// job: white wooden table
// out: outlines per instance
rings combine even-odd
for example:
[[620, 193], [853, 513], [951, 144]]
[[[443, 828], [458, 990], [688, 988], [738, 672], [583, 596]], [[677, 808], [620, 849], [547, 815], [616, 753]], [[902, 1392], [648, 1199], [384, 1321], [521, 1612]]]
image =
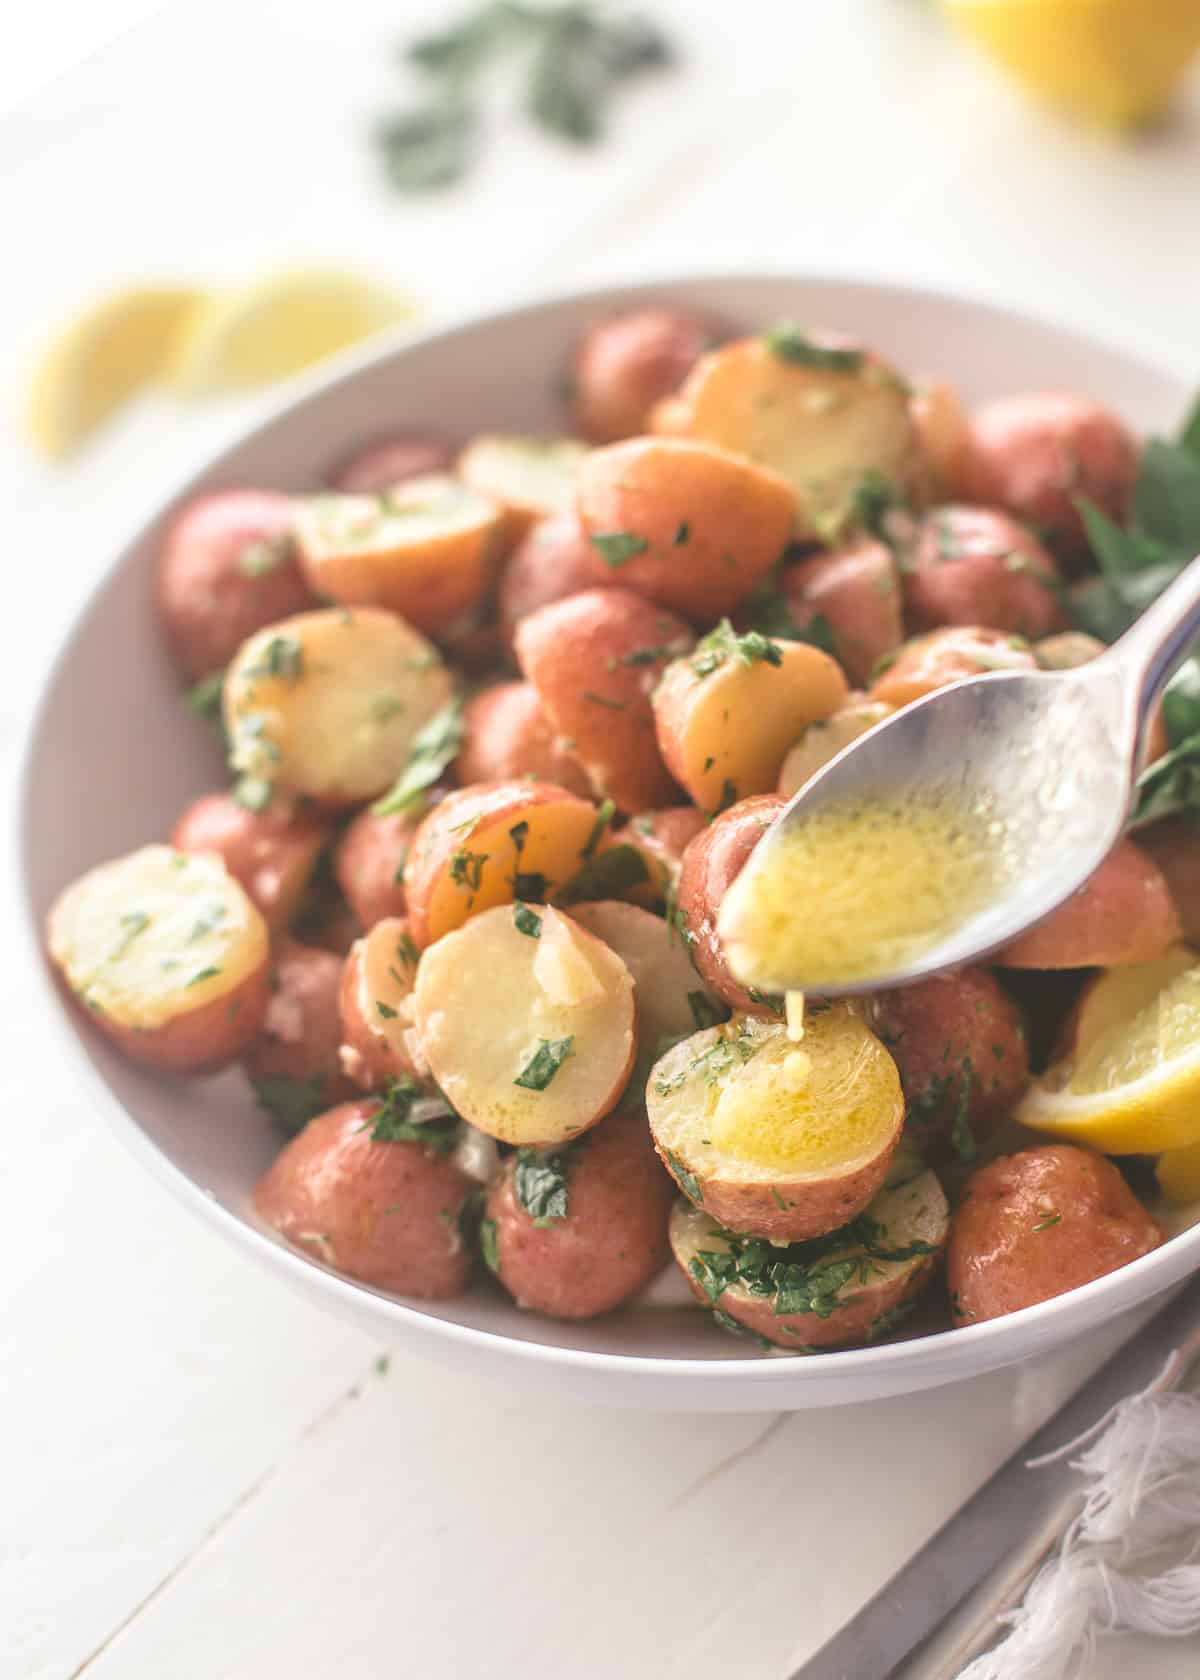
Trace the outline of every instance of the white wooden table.
[[[7, 1680], [309, 1680], [522, 1675], [531, 1680], [781, 1680], [874, 1590], [1118, 1338], [1121, 1326], [1038, 1364], [911, 1400], [793, 1417], [665, 1417], [582, 1410], [388, 1353], [302, 1303], [189, 1220], [119, 1151], [59, 1065], [27, 977], [15, 962], [0, 971], [4, 1205], [0, 1225], [0, 1676]], [[654, 0], [689, 46], [686, 70], [629, 97], [608, 147], [578, 158], [509, 132], [462, 194], [425, 202], [392, 200], [377, 185], [361, 130], [397, 81], [386, 48], [438, 7], [386, 0], [304, 5], [295, 0], [48, 0], [29, 18], [9, 86], [71, 65], [0, 121], [0, 211], [4, 228], [0, 386], [10, 420], [22, 368], [42, 326], [99, 287], [148, 272], [235, 276], [293, 258], [337, 259], [406, 283], [442, 309], [590, 279], [716, 266], [797, 266], [924, 279], [991, 294], [1168, 351], [1200, 375], [1199, 86], [1171, 131], [1123, 149], [1039, 115], [948, 39], [919, 0]], [[251, 403], [189, 413], [149, 404], [62, 475], [35, 466], [9, 431], [0, 450], [9, 628], [0, 673], [0, 760], [8, 810], [28, 705], [64, 626], [122, 534], [171, 477], [254, 412]], [[1110, 1646], [1096, 1676], [1194, 1677], [1200, 1646]], [[18, 909], [6, 826], [3, 913], [7, 950]], [[105, 38], [105, 21], [133, 27], [80, 64], [77, 48]]]

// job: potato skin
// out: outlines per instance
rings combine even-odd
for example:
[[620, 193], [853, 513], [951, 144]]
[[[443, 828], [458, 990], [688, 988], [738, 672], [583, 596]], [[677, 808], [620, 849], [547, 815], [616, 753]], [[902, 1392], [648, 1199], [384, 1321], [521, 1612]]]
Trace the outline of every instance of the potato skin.
[[515, 639], [517, 658], [554, 729], [568, 740], [598, 797], [611, 797], [620, 809], [630, 811], [671, 803], [676, 788], [660, 756], [650, 696], [671, 658], [690, 649], [694, 638], [686, 622], [625, 588], [586, 591], [543, 608], [521, 621]]
[[[621, 585], [697, 621], [706, 623], [732, 611], [760, 582], [788, 545], [796, 515], [795, 497], [789, 483], [771, 470], [717, 446], [685, 439], [637, 438], [594, 451], [584, 462], [579, 475], [578, 508], [594, 550], [593, 577], [616, 570]], [[626, 557], [605, 556], [603, 538], [617, 534], [644, 546]]]
[[615, 1308], [648, 1285], [668, 1261], [667, 1223], [675, 1188], [655, 1155], [643, 1113], [633, 1109], [612, 1115], [567, 1149], [568, 1208], [565, 1217], [536, 1222], [519, 1202], [514, 1183], [520, 1155], [510, 1155], [488, 1192], [484, 1217], [494, 1222], [498, 1279], [521, 1306], [560, 1319], [586, 1319]]
[[[415, 978], [415, 948], [411, 944], [407, 921], [401, 917], [389, 917], [375, 923], [367, 935], [355, 941], [344, 963], [340, 965], [338, 989], [335, 1000], [339, 1050], [337, 1054], [339, 1070], [360, 1089], [377, 1091], [396, 1078], [420, 1073], [405, 1038], [406, 1021], [400, 1010]], [[373, 974], [383, 980], [384, 998], [374, 997], [370, 980]], [[386, 1017], [379, 1008], [380, 1002], [393, 1013]], [[380, 967], [380, 946], [384, 947], [384, 965]]]
[[1052, 541], [1069, 553], [1087, 552], [1087, 538], [1074, 498], [1086, 497], [1117, 523], [1124, 523], [1137, 469], [1138, 445], [1120, 418], [1098, 403], [1070, 392], [1044, 391], [998, 399], [981, 406], [972, 417], [963, 474], [967, 496], [980, 503], [1003, 508], [1049, 534]]
[[1046, 918], [998, 952], [992, 960], [1009, 968], [1060, 969], [1119, 966], [1153, 961], [1181, 938], [1180, 920], [1162, 871], [1132, 840], [1122, 839], [1084, 886]]
[[714, 343], [713, 327], [700, 317], [681, 310], [654, 307], [626, 311], [594, 324], [579, 341], [570, 372], [572, 422], [577, 430], [592, 442], [603, 445], [647, 431], [653, 405], [677, 390], [699, 356]]
[[380, 815], [368, 808], [359, 813], [345, 829], [332, 857], [334, 875], [360, 926], [368, 930], [382, 918], [404, 915], [406, 901], [402, 876], [411, 844], [424, 812]]
[[248, 810], [226, 793], [202, 796], [183, 811], [171, 831], [170, 844], [182, 852], [214, 852], [222, 858], [229, 873], [240, 882], [274, 933], [286, 929], [295, 915], [329, 835], [329, 826], [314, 815], [285, 802], [259, 813]]
[[231, 992], [154, 1029], [138, 1029], [108, 1018], [89, 1017], [130, 1059], [162, 1071], [184, 1074], [204, 1074], [216, 1072], [237, 1061], [259, 1034], [269, 1000], [267, 963], [260, 969], [245, 976]]
[[203, 494], [183, 506], [172, 519], [159, 557], [156, 582], [158, 611], [174, 656], [190, 680], [222, 670], [245, 639], [259, 629], [316, 604], [299, 568], [293, 541], [295, 506], [291, 497], [274, 491], [243, 489]]
[[872, 698], [898, 708], [954, 682], [996, 669], [1037, 669], [1034, 653], [1020, 638], [982, 625], [947, 627], [913, 638], [902, 645], [895, 657], [887, 661], [874, 678], [869, 691]]
[[285, 937], [273, 951], [270, 969], [270, 995], [261, 1033], [249, 1047], [243, 1064], [252, 1080], [281, 1077], [302, 1081], [321, 1079], [328, 1103], [336, 1102], [348, 1089], [341, 1077], [339, 1054], [341, 1027], [339, 997], [344, 964], [341, 958], [330, 952]]
[[681, 805], [640, 812], [612, 831], [613, 845], [632, 845], [646, 864], [648, 880], [629, 891], [628, 896], [636, 902], [652, 908], [664, 901], [670, 901], [676, 889], [684, 851], [691, 840], [706, 826], [707, 820], [703, 812], [692, 805]]
[[302, 1132], [287, 1143], [255, 1190], [254, 1204], [261, 1218], [301, 1251], [326, 1262], [345, 1275], [385, 1290], [425, 1299], [447, 1299], [464, 1292], [472, 1269], [472, 1256], [458, 1229], [458, 1218], [475, 1185], [452, 1161], [417, 1141], [375, 1142], [370, 1129], [380, 1105], [372, 1100], [342, 1104], [311, 1120]]
[[1139, 829], [1136, 842], [1142, 852], [1155, 864], [1163, 876], [1178, 916], [1183, 939], [1190, 943], [1200, 942], [1200, 827], [1188, 815], [1176, 815]]
[[833, 632], [834, 653], [854, 685], [867, 684], [877, 663], [900, 645], [904, 635], [900, 583], [895, 558], [886, 543], [865, 539], [850, 546], [787, 565], [780, 572], [778, 589], [797, 627], [803, 628], [820, 615]]
[[456, 451], [451, 444], [435, 436], [417, 431], [398, 431], [363, 445], [340, 466], [330, 479], [331, 487], [339, 492], [351, 494], [379, 494], [409, 479], [450, 471]]
[[970, 441], [970, 419], [954, 387], [944, 380], [935, 380], [917, 386], [909, 401], [909, 412], [924, 461], [924, 489], [931, 499], [940, 500], [964, 496], [963, 478]]
[[978, 1147], [1015, 1106], [1029, 1084], [1029, 1058], [1020, 1011], [987, 969], [973, 967], [923, 980], [897, 990], [876, 995], [867, 1002], [867, 1019], [897, 1064], [907, 1106], [906, 1134], [920, 1151], [971, 1159]]
[[717, 930], [717, 917], [721, 902], [763, 834], [783, 809], [786, 802], [775, 794], [766, 794], [739, 802], [702, 829], [684, 850], [677, 891], [677, 919], [697, 972], [709, 987], [735, 1010], [770, 1018], [779, 1012], [760, 996], [753, 995], [732, 976]]
[[549, 516], [535, 523], [517, 546], [503, 570], [498, 588], [497, 603], [501, 634], [505, 646], [512, 648], [519, 622], [542, 607], [582, 591], [620, 582], [618, 572], [600, 578], [595, 565], [595, 553], [576, 513]]
[[1058, 594], [1060, 579], [1052, 557], [1032, 533], [1007, 514], [972, 506], [948, 505], [934, 511], [923, 518], [902, 574], [905, 603], [914, 628], [931, 629], [941, 626], [983, 624], [1034, 639], [1063, 628], [1067, 622]]
[[520, 779], [526, 777], [551, 782], [585, 798], [591, 798], [592, 786], [576, 755], [565, 749], [542, 706], [536, 689], [530, 683], [517, 681], [499, 684], [484, 690], [467, 703], [464, 713], [464, 742], [453, 768], [457, 781], [464, 786], [479, 782]]
[[1139, 1203], [1115, 1166], [1102, 1156], [1071, 1144], [1040, 1145], [990, 1162], [971, 1175], [953, 1220], [947, 1256], [947, 1277], [955, 1325], [963, 1326], [999, 1317], [1062, 1294], [1117, 1269], [1160, 1245], [1164, 1237], [1156, 1221]]

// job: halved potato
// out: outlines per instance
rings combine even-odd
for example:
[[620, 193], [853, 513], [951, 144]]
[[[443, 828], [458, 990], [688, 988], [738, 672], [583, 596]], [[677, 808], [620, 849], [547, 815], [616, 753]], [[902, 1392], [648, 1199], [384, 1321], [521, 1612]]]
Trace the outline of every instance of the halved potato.
[[1038, 668], [1033, 651], [1023, 637], [984, 626], [949, 626], [909, 639], [892, 655], [886, 656], [876, 671], [869, 691], [871, 698], [897, 708], [959, 680], [994, 670]]
[[578, 473], [589, 447], [581, 440], [569, 437], [537, 437], [501, 434], [483, 434], [475, 437], [459, 457], [457, 471], [464, 484], [506, 510], [508, 530], [514, 539], [520, 537], [536, 519], [570, 511], [574, 505]]
[[695, 972], [684, 945], [665, 919], [635, 904], [621, 901], [605, 900], [574, 905], [570, 917], [600, 939], [621, 958], [633, 977], [639, 1047], [652, 1055], [661, 1039], [688, 1035], [726, 1015], [725, 1005], [706, 989]]
[[321, 610], [296, 616], [262, 631], [243, 644], [229, 668], [224, 687], [224, 713], [232, 767], [268, 794], [274, 785], [335, 807], [357, 804], [384, 792], [405, 766], [415, 735], [450, 700], [451, 680], [434, 646], [401, 618], [378, 608]]
[[518, 898], [539, 902], [568, 886], [592, 854], [588, 849], [597, 828], [596, 807], [552, 783], [509, 782], [482, 784], [452, 793], [429, 813], [418, 830], [408, 854], [404, 881], [410, 930], [418, 946], [424, 948], [482, 911]]
[[215, 854], [189, 854], [163, 845], [151, 845], [90, 870], [60, 894], [49, 912], [47, 932], [50, 958], [68, 987], [90, 1012], [95, 1024], [134, 1060], [181, 1073], [213, 1070], [237, 1059], [261, 1029], [268, 999], [268, 930], [261, 914]]
[[555, 1144], [584, 1132], [614, 1107], [628, 1078], [636, 1047], [633, 978], [623, 961], [601, 941], [555, 909], [506, 904], [480, 914], [424, 951], [417, 973], [414, 1014], [421, 1046], [434, 1078], [457, 1113], [486, 1134], [511, 1144]]
[[788, 800], [810, 779], [846, 747], [892, 714], [894, 708], [860, 694], [847, 695], [846, 702], [829, 715], [806, 726], [800, 737], [784, 759], [777, 783], [777, 793]]
[[998, 952], [992, 960], [1001, 967], [1042, 969], [1105, 968], [1153, 962], [1182, 938], [1180, 921], [1165, 878], [1156, 863], [1131, 840], [1123, 838], [1084, 885], [1052, 913]]
[[699, 643], [691, 655], [671, 662], [653, 696], [656, 733], [667, 768], [703, 810], [719, 811], [744, 798], [775, 789], [786, 753], [806, 726], [835, 712], [848, 696], [847, 681], [836, 661], [810, 644], [769, 639], [754, 632], [738, 637], [726, 621]]
[[382, 918], [403, 916], [406, 906], [403, 879], [404, 866], [423, 812], [399, 812], [382, 816], [369, 808], [359, 813], [346, 827], [333, 853], [333, 874], [360, 926], [368, 930]]
[[676, 791], [659, 754], [650, 696], [671, 659], [693, 645], [688, 623], [625, 588], [586, 591], [540, 609], [522, 621], [514, 636], [517, 658], [555, 730], [584, 768], [598, 797], [611, 797], [622, 810], [634, 810], [667, 802]]
[[891, 1331], [927, 1283], [948, 1237], [950, 1209], [935, 1174], [923, 1171], [879, 1192], [861, 1215], [823, 1238], [780, 1248], [724, 1230], [708, 1211], [680, 1201], [671, 1215], [670, 1236], [673, 1253], [696, 1298], [749, 1331], [796, 1353], [870, 1341]]
[[784, 801], [773, 793], [744, 800], [726, 810], [698, 832], [684, 850], [677, 886], [675, 920], [696, 969], [711, 989], [737, 1011], [779, 1016], [783, 1001], [749, 989], [733, 977], [716, 924], [722, 902], [759, 841], [783, 809]]
[[922, 459], [904, 384], [882, 360], [858, 347], [784, 327], [760, 337], [731, 343], [700, 358], [685, 382], [670, 420], [672, 430], [744, 455], [779, 474], [793, 487], [796, 500], [796, 535], [834, 541], [855, 519], [854, 492], [867, 474], [878, 474], [902, 490], [912, 482]]
[[481, 599], [490, 580], [502, 538], [505, 517], [497, 503], [444, 473], [404, 481], [380, 496], [322, 494], [299, 501], [295, 528], [302, 569], [311, 589], [347, 606], [385, 606], [431, 634], [445, 630]]
[[891, 549], [881, 541], [859, 539], [833, 553], [819, 553], [781, 568], [777, 588], [798, 631], [824, 620], [831, 649], [853, 683], [866, 684], [878, 663], [902, 643], [904, 628], [899, 569]]
[[499, 683], [480, 691], [465, 705], [463, 716], [463, 745], [453, 766], [456, 779], [464, 786], [486, 781], [515, 780], [525, 777], [550, 782], [586, 798], [591, 796], [591, 784], [577, 756], [566, 746], [549, 719], [532, 684], [516, 681]]
[[647, 1087], [647, 1108], [657, 1149], [685, 1195], [723, 1225], [779, 1243], [824, 1235], [860, 1213], [882, 1186], [904, 1122], [904, 1102], [896, 1063], [864, 1021], [845, 1004], [810, 1012], [802, 1043], [792, 1041], [783, 1025], [744, 1015], [694, 1035], [669, 1050], [653, 1067]]
[[594, 551], [575, 511], [538, 521], [522, 539], [504, 566], [497, 592], [497, 611], [503, 644], [511, 649], [519, 622], [542, 607], [582, 591], [620, 580], [616, 573], [608, 580], [597, 576]]
[[690, 439], [636, 438], [592, 452], [580, 471], [577, 509], [594, 551], [594, 570], [598, 581], [615, 574], [621, 585], [701, 623], [732, 611], [762, 580], [784, 552], [795, 520], [794, 499], [789, 485], [775, 473], [724, 449]]
[[295, 916], [329, 836], [330, 825], [288, 801], [261, 812], [246, 809], [227, 793], [204, 795], [184, 809], [170, 833], [170, 845], [183, 852], [216, 852], [262, 913], [273, 933], [285, 929]]
[[712, 323], [699, 316], [675, 309], [648, 307], [625, 311], [591, 325], [577, 343], [569, 374], [571, 414], [579, 430], [595, 443], [607, 443], [644, 432], [652, 408], [676, 390], [697, 359], [719, 336]]
[[923, 457], [920, 487], [924, 499], [932, 501], [965, 498], [964, 480], [971, 443], [970, 419], [954, 386], [943, 380], [920, 381], [914, 388], [909, 407]]
[[[307, 945], [285, 936], [273, 948], [269, 974], [270, 996], [261, 1031], [246, 1053], [243, 1064], [262, 1105], [278, 1113], [290, 1094], [313, 1114], [332, 1106], [348, 1089], [341, 1077], [339, 1050], [341, 1035], [339, 1000], [344, 961], [329, 950]], [[272, 1099], [283, 1083], [282, 1103]], [[305, 1088], [302, 1093], [288, 1091], [297, 1085]]]
[[342, 971], [340, 993], [341, 1069], [360, 1089], [380, 1089], [391, 1080], [420, 1073], [414, 1051], [411, 1001], [419, 954], [404, 918], [390, 917], [376, 923], [365, 936], [354, 943]]

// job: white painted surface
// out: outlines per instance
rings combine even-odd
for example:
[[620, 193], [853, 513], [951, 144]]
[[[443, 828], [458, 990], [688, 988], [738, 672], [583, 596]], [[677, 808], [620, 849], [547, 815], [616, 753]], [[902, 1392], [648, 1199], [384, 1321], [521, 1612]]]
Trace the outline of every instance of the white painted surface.
[[[1112, 1343], [1118, 1330], [1034, 1366], [904, 1401], [788, 1419], [647, 1416], [585, 1411], [397, 1357], [382, 1376], [366, 1339], [315, 1313], [187, 1220], [113, 1144], [77, 1096], [19, 966], [0, 974], [6, 1047], [0, 1097], [7, 1123], [0, 1273], [0, 1675], [18, 1680], [253, 1680], [485, 1675], [780, 1680], [880, 1583]], [[179, 271], [231, 276], [297, 255], [355, 261], [456, 307], [567, 282], [702, 266], [798, 265], [940, 280], [1170, 349], [1200, 374], [1199, 258], [1200, 88], [1172, 131], [1124, 151], [1039, 115], [946, 40], [918, 0], [745, 0], [735, 11], [699, 0], [658, 0], [690, 43], [687, 71], [629, 99], [608, 148], [578, 159], [508, 135], [471, 186], [453, 199], [398, 203], [376, 189], [360, 128], [395, 82], [384, 48], [437, 6], [176, 0], [116, 39], [0, 121], [0, 199], [8, 232], [0, 352], [7, 419], [36, 334], [56, 315], [123, 274]], [[29, 702], [66, 615], [157, 487], [254, 411], [253, 402], [194, 414], [149, 404], [63, 476], [34, 466], [6, 436], [0, 481], [8, 505], [10, 634], [0, 677], [0, 766], [11, 779]], [[1107, 1651], [1094, 1680], [1195, 1676], [1200, 1648], [1124, 1645]], [[75, 8], [97, 40], [136, 6], [94, 0]], [[71, 7], [48, 8], [66, 66], [78, 56]], [[17, 915], [6, 828], [3, 917]]]

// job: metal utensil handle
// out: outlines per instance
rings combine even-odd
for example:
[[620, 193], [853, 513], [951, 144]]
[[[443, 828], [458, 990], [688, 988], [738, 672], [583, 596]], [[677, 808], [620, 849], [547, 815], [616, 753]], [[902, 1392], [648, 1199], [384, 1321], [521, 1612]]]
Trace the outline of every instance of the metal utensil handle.
[[1135, 698], [1139, 742], [1144, 735], [1152, 709], [1171, 674], [1200, 632], [1200, 557], [1194, 558], [1104, 656], [1121, 665]]

